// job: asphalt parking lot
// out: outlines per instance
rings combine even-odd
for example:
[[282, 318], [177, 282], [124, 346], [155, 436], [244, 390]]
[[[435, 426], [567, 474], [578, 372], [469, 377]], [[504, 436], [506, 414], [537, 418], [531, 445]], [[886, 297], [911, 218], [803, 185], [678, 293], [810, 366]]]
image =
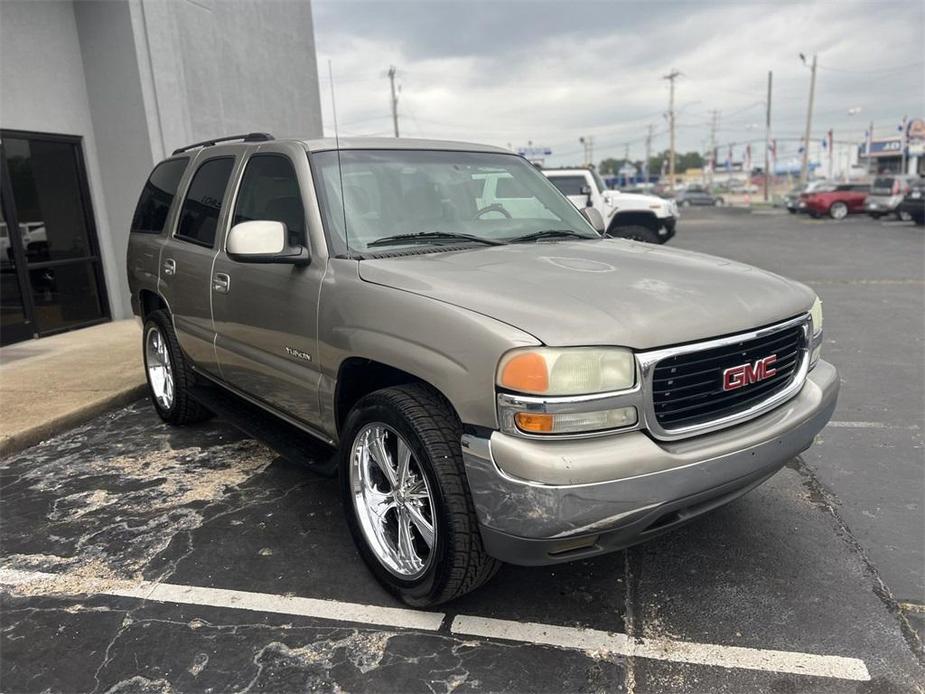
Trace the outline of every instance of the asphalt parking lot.
[[826, 358], [838, 366], [844, 383], [836, 415], [811, 449], [754, 492], [670, 535], [596, 560], [539, 569], [506, 567], [480, 591], [428, 613], [404, 609], [377, 586], [360, 561], [344, 524], [335, 483], [254, 441], [220, 419], [181, 430], [163, 426], [147, 402], [136, 403], [17, 455], [0, 465], [0, 522], [2, 526], [0, 678], [2, 691], [372, 691], [913, 692], [925, 690], [921, 637], [925, 635], [923, 427], [925, 367], [925, 243], [921, 227], [854, 217], [839, 223], [772, 212], [749, 214], [733, 210], [691, 210], [684, 213], [674, 245], [750, 262], [813, 285], [825, 302]]

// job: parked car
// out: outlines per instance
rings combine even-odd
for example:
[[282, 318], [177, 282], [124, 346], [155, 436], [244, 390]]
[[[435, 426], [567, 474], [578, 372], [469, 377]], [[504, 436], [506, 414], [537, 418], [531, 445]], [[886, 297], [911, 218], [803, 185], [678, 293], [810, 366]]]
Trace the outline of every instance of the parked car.
[[652, 243], [664, 243], [675, 235], [678, 216], [677, 206], [674, 202], [651, 195], [637, 194], [608, 189], [595, 169], [581, 168], [544, 169], [543, 173], [557, 189], [579, 209], [590, 207], [596, 209], [603, 217], [607, 236], [620, 237]]
[[[502, 563], [546, 565], [598, 556], [665, 533], [751, 490], [811, 445], [835, 408], [840, 379], [834, 367], [821, 359], [822, 303], [807, 286], [725, 259], [605, 237], [603, 218], [594, 207], [578, 210], [528, 162], [504, 149], [454, 142], [383, 138], [280, 140], [258, 133], [183, 147], [155, 167], [141, 194], [129, 234], [127, 261], [132, 308], [142, 322], [142, 354], [152, 405], [163, 421], [180, 426], [210, 417], [207, 403], [234, 397], [335, 447], [346, 522], [363, 559], [381, 584], [412, 606], [427, 606], [453, 599], [488, 581]], [[517, 195], [485, 201], [487, 182], [502, 180]]]
[[786, 194], [785, 198], [788, 211], [793, 214], [800, 212], [805, 212], [805, 203], [801, 205], [801, 194], [805, 192], [812, 192], [826, 186], [835, 185], [826, 181], [814, 181], [804, 185], [796, 187]]
[[800, 199], [800, 205], [811, 217], [816, 218], [827, 215], [836, 220], [844, 219], [848, 214], [863, 213], [865, 209], [865, 203], [870, 188], [868, 184], [850, 183], [841, 183], [824, 186], [811, 191], [802, 193]]
[[697, 206], [721, 206], [725, 204], [724, 198], [714, 195], [704, 188], [700, 186], [689, 186], [689, 187], [675, 194], [674, 199], [677, 204], [682, 207]]
[[925, 179], [919, 178], [912, 181], [909, 191], [897, 208], [897, 212], [904, 218], [908, 217], [920, 226], [925, 225]]
[[870, 189], [870, 193], [865, 204], [865, 210], [873, 219], [878, 219], [883, 216], [892, 214], [901, 219], [905, 219], [902, 211], [898, 209], [900, 204], [908, 193], [912, 185], [919, 177], [904, 175], [883, 175], [875, 177]]

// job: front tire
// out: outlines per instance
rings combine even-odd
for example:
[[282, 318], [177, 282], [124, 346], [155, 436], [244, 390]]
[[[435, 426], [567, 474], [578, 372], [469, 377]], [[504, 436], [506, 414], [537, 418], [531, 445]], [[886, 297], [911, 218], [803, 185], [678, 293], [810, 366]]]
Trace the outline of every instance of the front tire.
[[663, 243], [657, 232], [647, 227], [639, 225], [631, 225], [629, 226], [615, 228], [606, 235], [612, 238], [624, 238], [637, 241], [656, 244]]
[[144, 322], [142, 351], [150, 398], [160, 418], [167, 423], [178, 425], [191, 424], [205, 420], [214, 415], [192, 397], [191, 390], [195, 381], [195, 376], [189, 363], [183, 354], [176, 337], [169, 314], [164, 310], [158, 310], [151, 313]]
[[377, 390], [363, 398], [351, 411], [345, 423], [340, 450], [340, 485], [348, 526], [362, 558], [379, 582], [408, 605], [423, 608], [452, 600], [486, 583], [497, 571], [501, 563], [485, 554], [462, 460], [461, 442], [462, 428], [457, 416], [442, 396], [424, 385], [415, 384]]

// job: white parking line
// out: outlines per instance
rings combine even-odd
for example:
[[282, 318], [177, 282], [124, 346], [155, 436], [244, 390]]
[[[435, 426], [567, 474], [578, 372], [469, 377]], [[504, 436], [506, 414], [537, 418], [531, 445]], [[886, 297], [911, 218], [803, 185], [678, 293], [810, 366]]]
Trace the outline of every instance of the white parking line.
[[[97, 594], [135, 598], [157, 602], [187, 604], [309, 617], [330, 620], [431, 631], [438, 631], [445, 617], [443, 613], [351, 603], [338, 601], [242, 591], [161, 583], [125, 581], [93, 591]], [[28, 588], [29, 584], [49, 582], [49, 594], [64, 592], [83, 592], [78, 588], [72, 591], [56, 588], [55, 581], [62, 576], [55, 574], [7, 569], [0, 569], [0, 585]]]
[[453, 620], [451, 631], [458, 634], [524, 642], [582, 650], [599, 654], [604, 653], [702, 665], [804, 675], [860, 681], [870, 681], [870, 675], [863, 661], [855, 658], [696, 643], [664, 639], [631, 639], [625, 634], [586, 629], [460, 615]]
[[920, 428], [916, 425], [896, 425], [882, 422], [862, 421], [830, 421], [826, 426], [834, 428], [849, 428], [872, 429], [900, 429], [917, 430]]
[[[871, 680], [864, 661], [853, 658], [696, 643], [663, 639], [631, 639], [625, 634], [589, 629], [459, 615], [452, 621], [451, 630], [455, 634], [505, 640], [570, 649], [597, 656], [611, 654], [727, 668], [736, 668], [863, 681]], [[92, 594], [134, 598], [165, 603], [176, 603], [310, 617], [327, 620], [431, 631], [438, 631], [446, 615], [442, 613], [243, 591], [149, 582], [99, 582], [91, 580], [67, 583], [67, 575], [0, 568], [0, 585], [23, 589], [28, 594]]]

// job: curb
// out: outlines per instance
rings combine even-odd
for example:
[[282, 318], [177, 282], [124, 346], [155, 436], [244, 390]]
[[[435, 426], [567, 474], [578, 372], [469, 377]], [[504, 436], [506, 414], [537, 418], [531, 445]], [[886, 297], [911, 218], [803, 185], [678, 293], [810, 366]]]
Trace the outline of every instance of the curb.
[[89, 403], [67, 413], [42, 422], [13, 434], [0, 436], [0, 457], [5, 458], [77, 426], [105, 412], [127, 405], [145, 396], [147, 386], [143, 383], [122, 390], [100, 399]]

